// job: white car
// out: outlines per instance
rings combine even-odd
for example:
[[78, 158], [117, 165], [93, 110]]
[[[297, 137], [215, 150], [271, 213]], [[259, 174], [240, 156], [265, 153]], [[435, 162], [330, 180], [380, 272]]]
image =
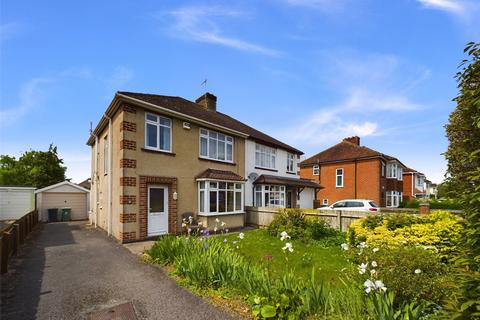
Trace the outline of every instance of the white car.
[[351, 211], [374, 212], [380, 212], [380, 208], [373, 200], [359, 199], [347, 199], [341, 200], [336, 202], [330, 206], [326, 207], [319, 208], [319, 210], [342, 210]]

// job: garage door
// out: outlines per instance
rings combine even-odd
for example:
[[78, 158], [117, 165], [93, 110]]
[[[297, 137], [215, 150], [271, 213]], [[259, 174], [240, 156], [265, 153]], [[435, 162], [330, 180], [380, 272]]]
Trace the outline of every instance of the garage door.
[[42, 207], [45, 212], [49, 208], [62, 208], [67, 207], [72, 208], [72, 214], [71, 216], [72, 220], [78, 220], [87, 219], [88, 216], [87, 211], [87, 193], [55, 193], [43, 192], [42, 197]]

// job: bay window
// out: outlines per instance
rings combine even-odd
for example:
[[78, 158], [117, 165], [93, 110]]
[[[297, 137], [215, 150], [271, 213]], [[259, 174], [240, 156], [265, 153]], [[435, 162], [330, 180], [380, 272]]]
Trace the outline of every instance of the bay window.
[[199, 199], [199, 213], [204, 214], [218, 214], [241, 213], [243, 212], [243, 185], [240, 183], [217, 181], [198, 181]]
[[387, 191], [386, 194], [386, 206], [389, 207], [397, 207], [399, 206], [401, 201], [402, 201], [403, 195], [401, 192], [395, 191]]
[[145, 148], [149, 149], [153, 149], [163, 151], [171, 152], [171, 119], [149, 113], [145, 113]]
[[205, 129], [201, 128], [200, 131], [200, 157], [210, 159], [224, 161], [229, 162], [233, 162], [233, 138], [224, 134], [210, 130]]
[[276, 149], [264, 145], [258, 144], [256, 144], [255, 153], [255, 165], [258, 167], [269, 169], [275, 169], [276, 167]]
[[287, 153], [287, 172], [294, 172], [295, 156], [295, 155], [291, 153]]
[[256, 207], [264, 207], [285, 208], [285, 186], [279, 185], [255, 185], [255, 197], [254, 202]]

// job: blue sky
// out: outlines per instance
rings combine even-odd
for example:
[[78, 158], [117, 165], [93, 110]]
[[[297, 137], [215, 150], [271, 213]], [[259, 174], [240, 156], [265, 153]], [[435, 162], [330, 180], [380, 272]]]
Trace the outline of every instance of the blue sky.
[[[251, 1], [22, 1], [4, 0], [0, 6], [0, 153], [17, 156], [29, 149], [47, 149], [50, 143], [56, 144], [68, 167], [67, 176], [78, 182], [89, 176], [90, 151], [86, 144], [90, 120], [96, 124], [117, 90], [176, 95], [193, 100], [207, 90], [218, 96], [218, 109], [303, 150], [307, 156], [314, 154], [350, 135], [360, 135], [364, 145], [399, 158], [405, 164], [425, 173], [432, 181], [441, 182], [446, 166], [442, 153], [448, 147], [443, 127], [455, 105], [452, 101], [457, 92], [454, 76], [466, 42], [479, 40], [480, 1], [471, 0], [279, 0]], [[208, 79], [206, 88], [199, 84]]]

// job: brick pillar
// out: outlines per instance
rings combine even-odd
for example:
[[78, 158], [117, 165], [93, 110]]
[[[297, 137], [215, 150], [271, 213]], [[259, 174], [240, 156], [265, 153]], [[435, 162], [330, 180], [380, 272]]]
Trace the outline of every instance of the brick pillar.
[[420, 215], [425, 215], [429, 214], [430, 209], [429, 208], [429, 203], [427, 202], [423, 203], [420, 203], [419, 206], [419, 211]]

